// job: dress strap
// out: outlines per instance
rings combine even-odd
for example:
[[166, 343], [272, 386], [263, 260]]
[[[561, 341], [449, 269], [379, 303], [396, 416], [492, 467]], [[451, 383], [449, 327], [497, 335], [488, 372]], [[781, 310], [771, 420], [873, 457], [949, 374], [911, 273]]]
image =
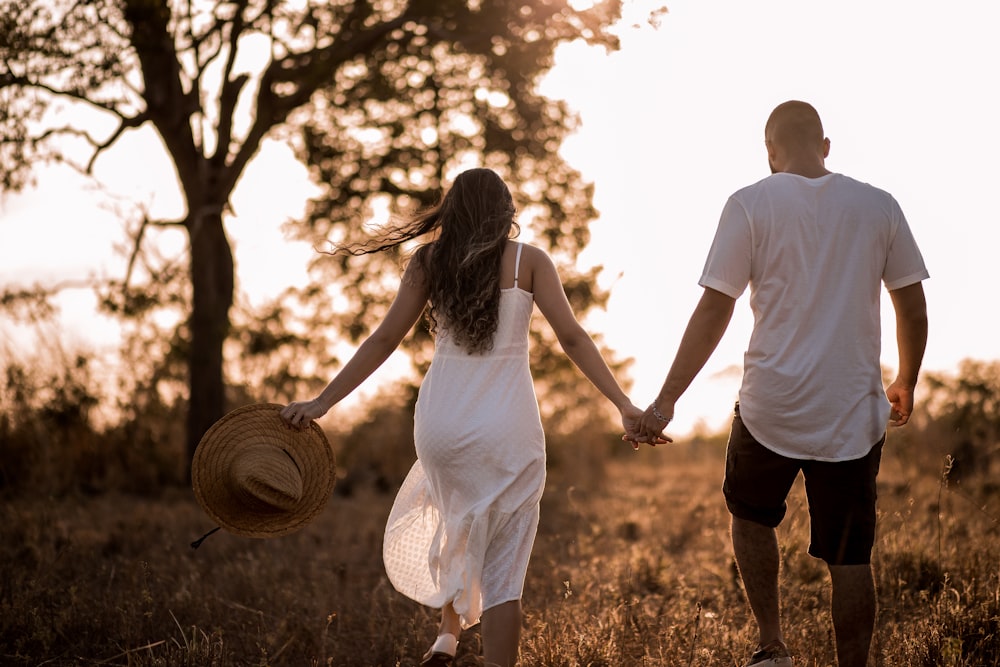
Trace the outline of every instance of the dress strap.
[[518, 286], [518, 281], [519, 267], [523, 245], [522, 243], [518, 242], [517, 247], [515, 264], [515, 268], [514, 287], [517, 288]]

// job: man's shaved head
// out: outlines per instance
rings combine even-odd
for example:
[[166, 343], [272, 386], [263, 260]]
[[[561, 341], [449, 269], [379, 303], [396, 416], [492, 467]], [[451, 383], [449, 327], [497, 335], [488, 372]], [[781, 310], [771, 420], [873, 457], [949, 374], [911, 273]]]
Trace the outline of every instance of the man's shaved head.
[[818, 113], [813, 106], [805, 102], [792, 100], [781, 104], [773, 110], [765, 126], [765, 140], [787, 149], [798, 149], [822, 145], [825, 138], [821, 121]]

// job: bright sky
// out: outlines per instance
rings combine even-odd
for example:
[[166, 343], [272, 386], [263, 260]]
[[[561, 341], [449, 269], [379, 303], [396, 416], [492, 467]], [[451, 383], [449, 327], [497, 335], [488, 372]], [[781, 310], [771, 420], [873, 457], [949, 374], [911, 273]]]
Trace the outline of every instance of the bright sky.
[[[820, 112], [833, 147], [826, 166], [894, 193], [909, 220], [932, 276], [926, 283], [931, 332], [924, 368], [950, 371], [963, 357], [990, 360], [1000, 357], [994, 297], [966, 297], [967, 291], [991, 283], [1000, 255], [1000, 215], [991, 203], [1000, 182], [998, 119], [1000, 115], [1000, 45], [994, 30], [1000, 23], [1000, 3], [960, 0], [945, 4], [915, 0], [844, 0], [837, 2], [714, 0], [673, 0], [658, 29], [626, 27], [644, 21], [649, 3], [627, 3], [620, 51], [610, 54], [578, 44], [563, 48], [543, 92], [566, 100], [582, 115], [583, 127], [564, 147], [565, 157], [596, 185], [595, 203], [602, 216], [592, 225], [593, 242], [581, 259], [583, 265], [604, 265], [603, 284], [613, 290], [608, 309], [587, 321], [621, 357], [634, 357], [632, 398], [645, 406], [658, 390], [701, 289], [696, 283], [726, 196], [767, 175], [762, 126], [773, 106], [790, 98], [810, 101]], [[0, 201], [0, 284], [122, 272], [109, 250], [122, 239], [120, 224], [106, 211], [93, 212], [93, 199], [71, 176], [44, 171], [36, 190]], [[310, 190], [304, 172], [280, 145], [270, 144], [254, 162], [233, 198], [237, 218], [229, 226], [235, 245], [241, 289], [261, 297], [303, 280], [309, 249], [282, 241], [280, 222], [299, 213]], [[708, 365], [678, 404], [673, 432], [684, 434], [701, 422], [710, 429], [725, 428], [738, 387], [740, 365], [752, 322], [745, 294], [730, 328]], [[155, 215], [180, 216], [171, 168], [149, 139], [138, 135], [98, 164], [99, 174], [120, 192], [151, 204]], [[90, 293], [76, 289], [61, 301], [69, 319], [86, 322], [76, 336], [100, 339], [111, 331], [92, 315]], [[884, 297], [883, 361], [895, 368], [894, 319]]]

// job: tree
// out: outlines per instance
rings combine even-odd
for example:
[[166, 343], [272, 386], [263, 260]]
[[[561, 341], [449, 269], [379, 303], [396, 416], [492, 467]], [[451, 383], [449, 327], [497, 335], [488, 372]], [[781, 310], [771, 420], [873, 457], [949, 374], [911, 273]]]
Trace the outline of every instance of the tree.
[[[338, 236], [338, 225], [356, 226], [384, 192], [396, 203], [428, 202], [450, 169], [470, 159], [501, 168], [527, 202], [542, 237], [571, 260], [587, 238], [591, 190], [558, 157], [557, 150], [574, 119], [564, 105], [546, 100], [536, 92], [537, 77], [550, 67], [556, 45], [579, 38], [614, 49], [618, 44], [607, 29], [621, 13], [620, 0], [606, 0], [585, 11], [574, 10], [566, 0], [357, 0], [228, 0], [0, 0], [0, 168], [3, 188], [15, 191], [29, 183], [34, 164], [60, 161], [92, 175], [95, 162], [130, 130], [144, 126], [155, 128], [176, 170], [187, 213], [179, 220], [143, 219], [132, 235], [133, 250], [122, 290], [137, 292], [132, 271], [149, 227], [178, 226], [187, 233], [190, 310], [187, 314], [189, 380], [187, 446], [191, 454], [203, 432], [226, 411], [223, 346], [231, 333], [230, 311], [234, 296], [234, 259], [226, 232], [231, 194], [265, 138], [288, 138], [328, 190], [312, 207], [309, 233]], [[359, 304], [354, 321], [361, 322], [380, 302], [370, 280], [381, 258], [367, 265], [332, 264], [342, 271], [346, 294]]]

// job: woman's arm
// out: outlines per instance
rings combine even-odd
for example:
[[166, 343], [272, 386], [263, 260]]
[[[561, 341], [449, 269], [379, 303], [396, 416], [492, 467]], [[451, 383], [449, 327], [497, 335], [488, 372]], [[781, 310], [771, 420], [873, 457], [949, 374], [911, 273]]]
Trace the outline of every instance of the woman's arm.
[[280, 414], [290, 425], [304, 429], [309, 422], [322, 416], [331, 408], [355, 389], [388, 358], [415, 324], [424, 310], [428, 297], [426, 283], [417, 262], [413, 261], [408, 266], [396, 296], [385, 318], [361, 345], [343, 368], [317, 397], [309, 401], [293, 402], [283, 408]]
[[[552, 327], [565, 353], [602, 394], [610, 400], [621, 413], [626, 436], [635, 432], [642, 411], [633, 405], [618, 383], [590, 336], [577, 320], [567, 298], [557, 271], [550, 257], [540, 249], [524, 246], [531, 254], [529, 265], [532, 270], [532, 286], [535, 302], [543, 315]], [[664, 439], [659, 442], [665, 442], [670, 440]]]

